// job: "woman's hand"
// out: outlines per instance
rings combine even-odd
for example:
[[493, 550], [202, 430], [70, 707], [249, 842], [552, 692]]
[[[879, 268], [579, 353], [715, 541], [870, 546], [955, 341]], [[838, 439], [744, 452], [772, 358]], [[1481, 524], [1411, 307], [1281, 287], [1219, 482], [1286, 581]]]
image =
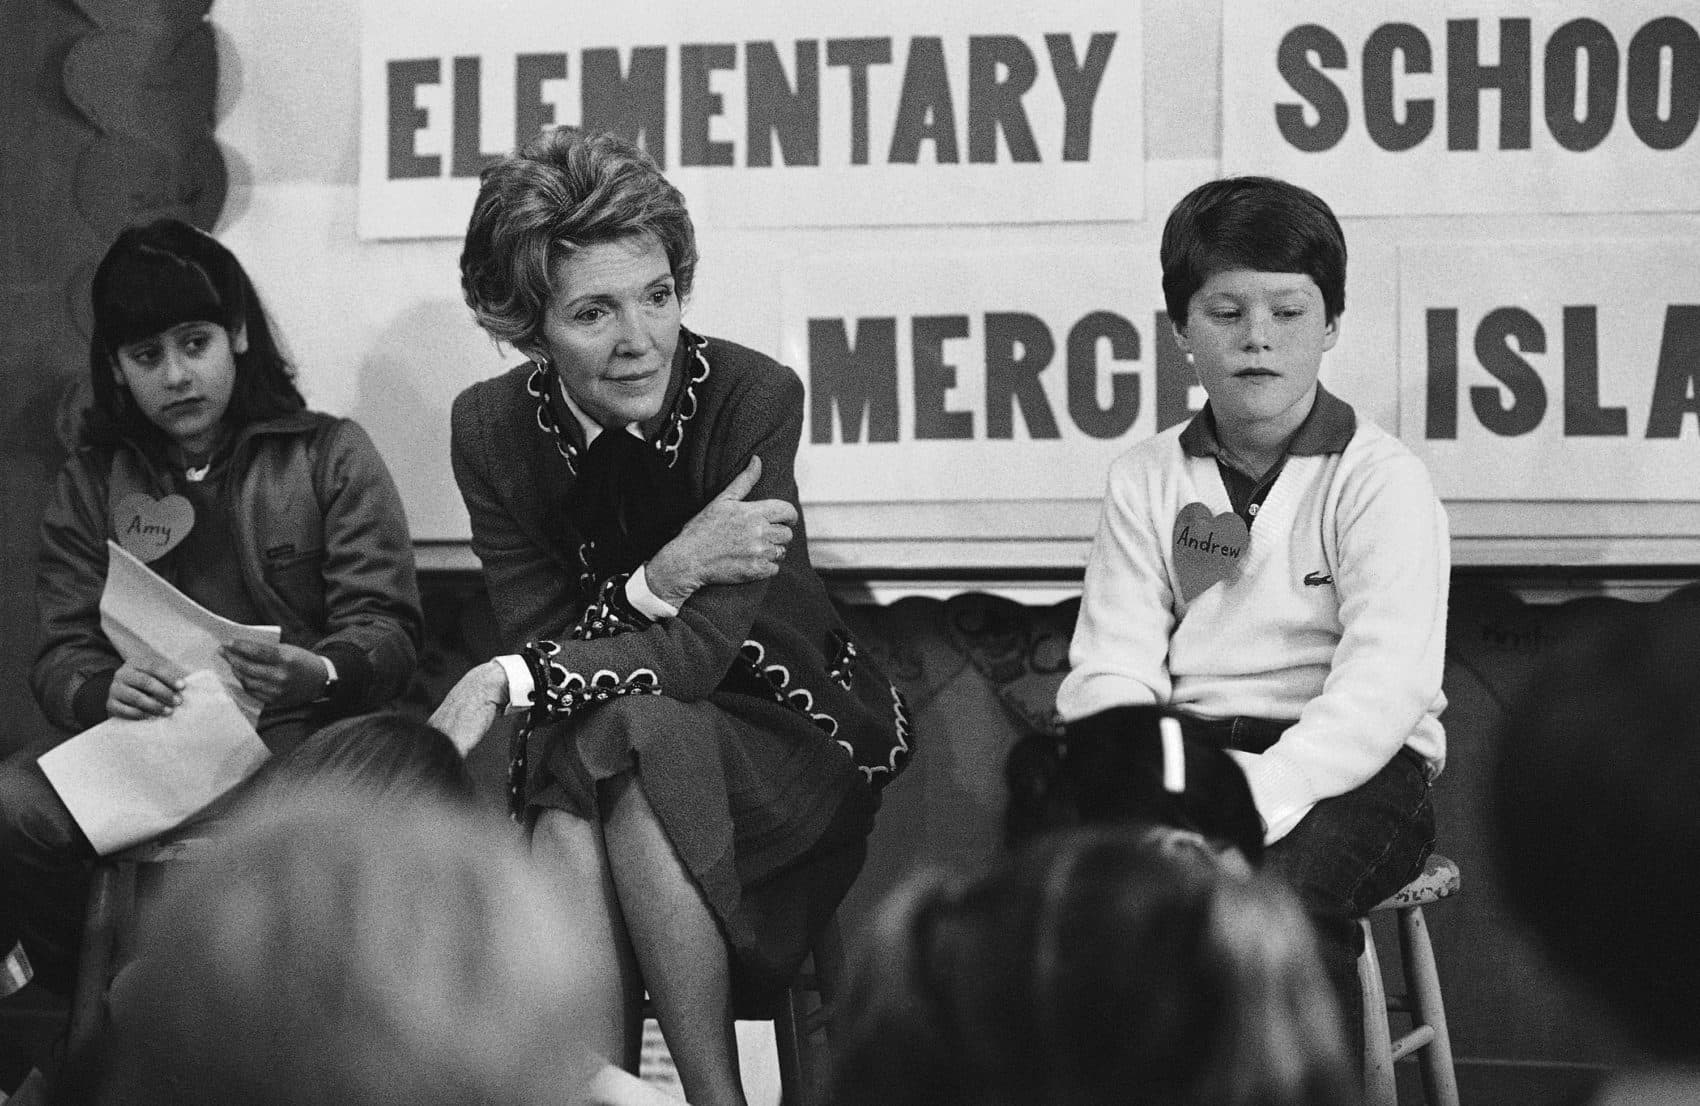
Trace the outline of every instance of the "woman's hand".
[[645, 567], [645, 579], [652, 593], [676, 608], [702, 587], [717, 584], [738, 584], [772, 577], [793, 535], [791, 527], [797, 520], [797, 511], [788, 501], [777, 499], [744, 501], [761, 476], [761, 460], [759, 455], [686, 525], [683, 530], [654, 556]]
[[267, 707], [292, 707], [312, 702], [323, 695], [329, 681], [329, 672], [322, 657], [308, 650], [283, 643], [272, 644], [235, 640], [222, 647], [220, 651], [247, 692]]
[[508, 704], [508, 682], [505, 670], [494, 659], [470, 669], [451, 690], [429, 720], [429, 724], [446, 734], [464, 757], [476, 746]]
[[109, 717], [133, 720], [169, 715], [176, 705], [181, 704], [186, 672], [160, 657], [137, 662], [127, 661], [116, 671], [108, 692], [106, 708]]

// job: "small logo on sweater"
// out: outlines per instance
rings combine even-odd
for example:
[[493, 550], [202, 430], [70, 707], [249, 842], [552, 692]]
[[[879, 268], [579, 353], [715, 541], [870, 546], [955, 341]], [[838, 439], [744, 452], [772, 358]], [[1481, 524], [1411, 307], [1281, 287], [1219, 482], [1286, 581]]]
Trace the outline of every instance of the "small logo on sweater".
[[1303, 579], [1303, 584], [1308, 587], [1317, 587], [1325, 585], [1332, 584], [1333, 579], [1331, 574], [1325, 574], [1318, 571], [1314, 571], [1307, 574]]

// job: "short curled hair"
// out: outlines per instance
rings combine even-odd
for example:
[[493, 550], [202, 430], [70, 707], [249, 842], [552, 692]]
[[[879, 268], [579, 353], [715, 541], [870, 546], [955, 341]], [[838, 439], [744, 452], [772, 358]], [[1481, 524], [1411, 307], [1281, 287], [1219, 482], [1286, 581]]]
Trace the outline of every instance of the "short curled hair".
[[496, 340], [523, 350], [536, 346], [552, 291], [553, 270], [562, 257], [588, 245], [646, 233], [653, 234], [665, 250], [680, 299], [689, 295], [698, 257], [693, 226], [681, 192], [667, 181], [647, 152], [616, 134], [563, 127], [548, 129], [513, 153], [485, 167], [460, 260], [462, 291], [479, 325]]
[[1165, 224], [1160, 247], [1163, 292], [1170, 320], [1176, 327], [1185, 328], [1191, 298], [1214, 273], [1234, 269], [1308, 274], [1316, 283], [1324, 300], [1327, 321], [1333, 323], [1344, 310], [1347, 250], [1342, 229], [1328, 204], [1311, 191], [1285, 181], [1261, 176], [1241, 176], [1208, 182], [1193, 190], [1174, 207]]

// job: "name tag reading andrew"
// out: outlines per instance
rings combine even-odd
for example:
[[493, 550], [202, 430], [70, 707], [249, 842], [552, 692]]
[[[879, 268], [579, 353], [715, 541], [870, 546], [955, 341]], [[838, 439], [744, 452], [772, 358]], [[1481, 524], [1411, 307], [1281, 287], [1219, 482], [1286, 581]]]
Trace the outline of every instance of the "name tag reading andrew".
[[1249, 530], [1243, 519], [1232, 511], [1214, 515], [1202, 502], [1192, 502], [1183, 507], [1177, 516], [1173, 531], [1173, 559], [1184, 599], [1189, 602], [1216, 584], [1231, 577], [1238, 569], [1249, 542]]

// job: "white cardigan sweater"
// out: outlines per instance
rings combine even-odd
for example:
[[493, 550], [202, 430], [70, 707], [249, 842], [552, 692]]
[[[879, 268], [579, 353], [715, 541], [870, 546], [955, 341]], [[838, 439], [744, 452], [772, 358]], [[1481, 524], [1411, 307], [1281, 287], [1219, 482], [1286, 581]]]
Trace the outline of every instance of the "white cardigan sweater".
[[1447, 520], [1422, 463], [1395, 438], [1362, 419], [1343, 453], [1290, 456], [1260, 508], [1235, 572], [1188, 601], [1183, 598], [1172, 549], [1174, 521], [1184, 506], [1199, 501], [1216, 514], [1233, 511], [1214, 458], [1186, 456], [1178, 441], [1185, 423], [1139, 443], [1113, 463], [1070, 652], [1071, 671], [1058, 692], [1058, 712], [1066, 722], [1118, 705], [1159, 704], [1208, 719], [1243, 716], [1297, 720], [1265, 754], [1237, 753], [1272, 844], [1287, 833], [1318, 800], [1354, 790], [1409, 744], [1437, 774], [1444, 762], [1442, 668], [1450, 565]]

